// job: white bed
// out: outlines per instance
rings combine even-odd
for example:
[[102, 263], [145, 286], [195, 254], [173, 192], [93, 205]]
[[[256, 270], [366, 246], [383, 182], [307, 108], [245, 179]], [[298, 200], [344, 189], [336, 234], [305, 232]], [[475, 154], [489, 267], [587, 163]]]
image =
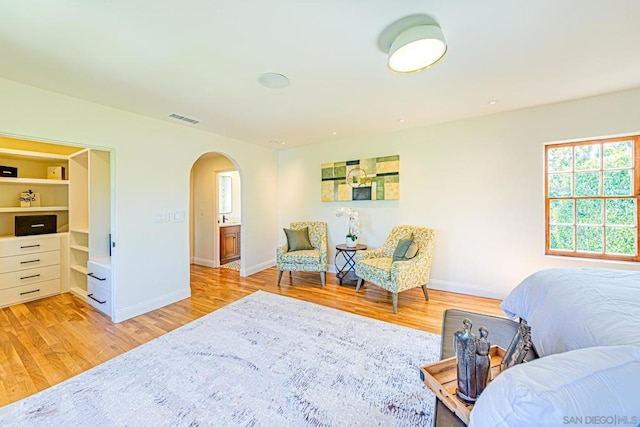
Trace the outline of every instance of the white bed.
[[502, 303], [502, 308], [509, 317], [525, 319], [531, 327], [532, 340], [541, 358], [509, 368], [489, 384], [476, 403], [471, 414], [470, 427], [499, 426], [527, 427], [598, 424], [615, 425], [640, 425], [640, 394], [637, 389], [640, 382], [640, 272], [600, 269], [548, 269], [533, 274], [521, 282]]
[[508, 316], [522, 318], [531, 326], [533, 342], [540, 356], [544, 356], [581, 348], [597, 346], [632, 345], [640, 345], [640, 272], [590, 268], [556, 268], [539, 271], [524, 279], [508, 296], [503, 302], [501, 307]]

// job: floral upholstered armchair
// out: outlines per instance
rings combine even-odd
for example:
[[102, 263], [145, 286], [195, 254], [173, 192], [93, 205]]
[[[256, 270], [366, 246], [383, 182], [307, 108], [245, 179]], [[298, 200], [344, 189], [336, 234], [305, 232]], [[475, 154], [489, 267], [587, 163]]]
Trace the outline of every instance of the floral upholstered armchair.
[[[287, 236], [287, 243], [276, 249], [276, 264], [278, 271], [278, 285], [280, 285], [281, 278], [284, 271], [295, 271], [320, 272], [322, 286], [325, 287], [325, 276], [327, 268], [327, 224], [324, 222], [292, 222], [289, 229], [284, 229]], [[304, 240], [306, 235], [302, 232], [306, 228], [308, 231], [308, 240]]]
[[[357, 293], [365, 280], [392, 293], [393, 312], [397, 314], [397, 307], [398, 293], [405, 290], [421, 286], [426, 300], [428, 300], [427, 285], [429, 278], [433, 250], [434, 230], [423, 227], [404, 225], [394, 227], [382, 247], [374, 250], [358, 251], [355, 256], [355, 272], [358, 277], [356, 291]], [[401, 241], [408, 242], [412, 241], [411, 245], [413, 249], [411, 256], [404, 257], [409, 251], [398, 255], [399, 244]], [[394, 261], [394, 255], [401, 260]]]

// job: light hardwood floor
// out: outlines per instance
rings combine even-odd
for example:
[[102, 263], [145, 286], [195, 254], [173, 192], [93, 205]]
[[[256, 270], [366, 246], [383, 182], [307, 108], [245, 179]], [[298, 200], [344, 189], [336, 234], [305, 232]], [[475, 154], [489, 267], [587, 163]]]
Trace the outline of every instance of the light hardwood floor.
[[117, 324], [113, 323], [105, 316], [68, 293], [28, 303], [0, 309], [0, 406], [14, 402], [76, 375], [258, 290], [270, 292], [438, 334], [440, 333], [442, 314], [446, 308], [455, 308], [500, 316], [499, 300], [429, 290], [430, 300], [425, 301], [420, 287], [399, 294], [398, 315], [393, 314], [390, 293], [368, 283], [356, 294], [354, 285], [338, 285], [334, 274], [327, 273], [327, 288], [321, 287], [319, 274], [293, 272], [291, 276], [285, 273], [280, 287], [276, 286], [277, 270], [272, 268], [242, 279], [237, 271], [192, 266], [191, 273], [192, 297], [151, 312]]

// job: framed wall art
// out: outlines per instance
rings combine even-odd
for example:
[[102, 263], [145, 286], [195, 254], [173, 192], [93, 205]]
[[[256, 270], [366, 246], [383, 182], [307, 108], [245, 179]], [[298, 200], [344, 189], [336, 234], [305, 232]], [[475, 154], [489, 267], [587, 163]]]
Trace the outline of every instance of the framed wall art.
[[323, 202], [365, 200], [399, 200], [399, 155], [390, 155], [392, 156], [378, 157], [321, 164], [321, 183], [322, 187], [321, 196]]

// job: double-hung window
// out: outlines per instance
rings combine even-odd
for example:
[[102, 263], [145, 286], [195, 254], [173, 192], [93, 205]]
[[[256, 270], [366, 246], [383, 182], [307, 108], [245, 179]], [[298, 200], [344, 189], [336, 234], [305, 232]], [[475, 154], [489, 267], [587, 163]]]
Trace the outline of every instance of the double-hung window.
[[545, 145], [545, 156], [546, 254], [554, 255], [607, 259], [640, 262], [639, 246], [640, 162], [640, 136], [625, 137]]

